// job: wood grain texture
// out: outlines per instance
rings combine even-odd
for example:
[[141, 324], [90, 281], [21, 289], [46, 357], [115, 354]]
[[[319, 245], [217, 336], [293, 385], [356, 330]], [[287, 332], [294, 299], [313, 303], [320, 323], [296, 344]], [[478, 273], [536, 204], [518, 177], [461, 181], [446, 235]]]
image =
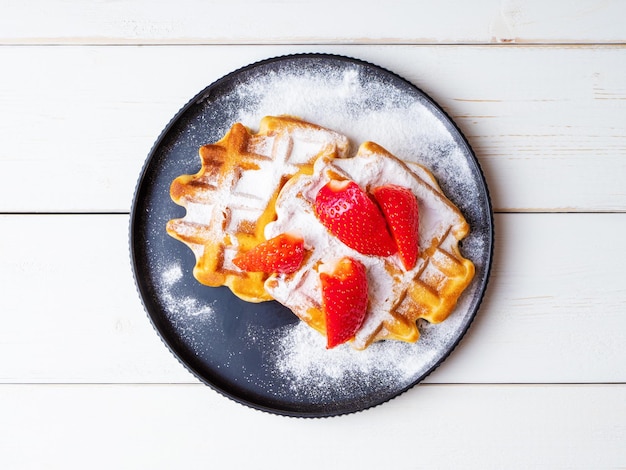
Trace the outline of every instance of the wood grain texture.
[[[626, 286], [623, 282], [626, 251], [619, 249], [626, 226], [626, 214], [501, 214], [496, 217], [496, 257], [486, 298], [470, 331], [444, 365], [426, 380], [430, 383], [625, 383], [626, 377], [623, 362], [626, 340]], [[134, 288], [127, 248], [128, 217], [124, 215], [14, 215], [0, 217], [0, 285], [5, 286], [0, 306], [4, 321], [0, 334], [0, 356], [12, 359], [0, 362], [0, 383], [193, 383], [197, 382], [169, 353], [152, 328]]]
[[[0, 430], [0, 452], [5, 468], [36, 469], [90, 468], [95, 469], [164, 469], [197, 467], [200, 463], [221, 468], [285, 468], [316, 469], [328, 466], [329, 458], [335, 468], [384, 468], [551, 469], [622, 468], [626, 463], [623, 442], [626, 431], [626, 385], [562, 386], [537, 386], [427, 385], [421, 386], [380, 407], [337, 419], [308, 420], [279, 417], [251, 410], [228, 400], [200, 385], [58, 385], [0, 385], [0, 414], [4, 417]], [[311, 442], [321, 447], [318, 451], [310, 452]]]
[[[147, 0], [0, 0], [0, 315], [0, 469], [262, 468], [307, 469], [329, 468], [626, 469], [626, 299], [624, 234], [626, 230], [626, 51], [626, 2], [618, 0], [389, 0], [252, 0], [154, 2]], [[341, 418], [318, 420], [289, 419], [250, 410], [219, 395], [190, 375], [164, 346], [150, 324], [134, 287], [128, 253], [128, 215], [135, 183], [152, 144], [173, 115], [201, 89], [234, 69], [261, 59], [296, 52], [328, 52], [363, 58], [400, 74], [426, 91], [450, 114], [470, 141], [486, 174], [496, 211], [496, 248], [492, 278], [479, 314], [456, 351], [423, 383], [383, 406]]]
[[[471, 143], [485, 172], [496, 211], [547, 212], [626, 211], [626, 190], [622, 179], [626, 172], [626, 84], [626, 48], [619, 46], [559, 47], [451, 46], [319, 46], [312, 50], [358, 57], [379, 64], [403, 76], [432, 96], [453, 118]], [[141, 167], [154, 141], [171, 118], [193, 96], [216, 79], [251, 62], [288, 53], [311, 51], [311, 47], [297, 46], [220, 47], [212, 46], [125, 47], [5, 47], [0, 48], [0, 62], [5, 66], [0, 86], [0, 174], [9, 175], [0, 186], [0, 212], [127, 212]]]
[[1, 4], [3, 13], [0, 17], [0, 44], [180, 44], [235, 43], [258, 44], [279, 43], [302, 44], [349, 43], [378, 44], [455, 43], [622, 43], [626, 37], [621, 21], [626, 13], [626, 5], [619, 1], [584, 0], [568, 1], [475, 0], [471, 2], [414, 0], [393, 0], [385, 2], [370, 0], [334, 0], [258, 1], [232, 0], [228, 2], [181, 0], [177, 2], [151, 2], [147, 0], [86, 2], [78, 0], [33, 0], [22, 2], [3, 0]]

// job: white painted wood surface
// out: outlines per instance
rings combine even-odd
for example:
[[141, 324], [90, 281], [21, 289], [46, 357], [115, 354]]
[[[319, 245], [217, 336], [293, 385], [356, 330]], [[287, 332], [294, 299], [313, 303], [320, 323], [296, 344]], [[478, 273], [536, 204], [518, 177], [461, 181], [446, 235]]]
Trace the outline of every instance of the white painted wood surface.
[[0, 429], [5, 468], [91, 468], [95, 469], [210, 468], [295, 468], [329, 468], [524, 468], [548, 469], [561, 468], [620, 468], [624, 455], [623, 439], [626, 420], [626, 388], [614, 385], [498, 385], [418, 386], [409, 393], [368, 411], [342, 417], [317, 420], [286, 418], [247, 409], [207, 390], [203, 385], [58, 385], [50, 386], [0, 385], [0, 408], [5, 424]]
[[[0, 1], [0, 309], [0, 469], [66, 468], [181, 468], [201, 465], [218, 468], [313, 468], [348, 466], [359, 468], [626, 468], [626, 463], [626, 207], [626, 2], [591, 0], [543, 2], [538, 0], [422, 1], [183, 1], [179, 2], [44, 0]], [[489, 290], [475, 323], [451, 357], [421, 385], [386, 404], [364, 412], [333, 419], [303, 420], [279, 417], [242, 407], [200, 384], [169, 353], [152, 328], [135, 291], [128, 254], [128, 213], [135, 183], [152, 143], [179, 107], [212, 81], [250, 62], [287, 53], [313, 51], [343, 54], [375, 62], [411, 80], [442, 105], [468, 137], [486, 174], [496, 213], [496, 253]]]
[[626, 13], [626, 6], [621, 0], [554, 0], [547, 2], [540, 0], [475, 0], [471, 2], [415, 0], [391, 0], [384, 2], [373, 0], [277, 0], [261, 0], [252, 3], [248, 0], [212, 1], [180, 0], [174, 3], [139, 0], [86, 2], [79, 0], [3, 0], [0, 5], [7, 14], [0, 16], [0, 42], [5, 43], [91, 44], [236, 43], [256, 44], [261, 43], [312, 44], [335, 43], [521, 43], [621, 43], [624, 36], [622, 19]]
[[[626, 250], [608, 248], [620, 246], [626, 229], [625, 214], [497, 214], [496, 219], [496, 256], [493, 274], [481, 312], [455, 353], [426, 381], [432, 383], [625, 383], [624, 352], [626, 341], [626, 287], [623, 270], [626, 265]], [[0, 284], [23, 286], [22, 290], [7, 290], [0, 300], [0, 310], [7, 316], [0, 333], [0, 357], [16, 357], [11, 361], [0, 362], [0, 382], [43, 383], [188, 383], [196, 380], [178, 365], [154, 333], [136, 293], [128, 259], [127, 241], [128, 215], [6, 215], [0, 217]], [[36, 286], [39, 295], [25, 295], [25, 286]]]
[[269, 57], [314, 50], [354, 56], [387, 67], [416, 84], [440, 103], [462, 129], [476, 152], [489, 181], [496, 211], [625, 211], [626, 193], [623, 177], [626, 173], [626, 54], [622, 46], [514, 46], [385, 46], [275, 46], [53, 47], [9, 46], [0, 48], [0, 63], [5, 65], [0, 93], [0, 131], [4, 137], [0, 152], [0, 174], [28, 176], [32, 191], [24, 191], [22, 178], [7, 178], [0, 187], [0, 211], [103, 212], [128, 212], [137, 176], [152, 144], [175, 113], [200, 90], [227, 73], [249, 63]]

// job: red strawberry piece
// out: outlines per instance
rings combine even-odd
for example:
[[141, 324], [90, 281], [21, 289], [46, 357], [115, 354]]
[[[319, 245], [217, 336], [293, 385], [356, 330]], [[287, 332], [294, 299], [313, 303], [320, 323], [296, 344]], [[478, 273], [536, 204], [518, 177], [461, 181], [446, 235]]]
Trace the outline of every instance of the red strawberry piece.
[[397, 248], [387, 228], [387, 224], [380, 210], [374, 201], [354, 182], [350, 180], [339, 181], [332, 180], [321, 188], [316, 197], [315, 204], [316, 215], [322, 224], [335, 236], [346, 245], [365, 255], [388, 256], [397, 252]]
[[397, 245], [400, 258], [405, 268], [409, 270], [415, 266], [419, 252], [418, 244], [419, 234], [419, 213], [417, 200], [412, 191], [407, 188], [396, 185], [387, 185], [373, 189], [372, 193], [382, 210], [394, 239]]
[[234, 264], [244, 271], [255, 272], [278, 273], [291, 273], [297, 270], [300, 266], [304, 257], [304, 244], [302, 238], [289, 234], [280, 234], [280, 235], [261, 243], [245, 253], [238, 254], [233, 260]]
[[333, 348], [353, 338], [363, 323], [368, 305], [368, 289], [366, 271], [363, 264], [349, 257], [344, 257], [327, 271], [323, 269], [328, 265], [322, 265], [320, 272], [320, 277], [322, 289], [322, 308], [326, 318], [327, 349]]

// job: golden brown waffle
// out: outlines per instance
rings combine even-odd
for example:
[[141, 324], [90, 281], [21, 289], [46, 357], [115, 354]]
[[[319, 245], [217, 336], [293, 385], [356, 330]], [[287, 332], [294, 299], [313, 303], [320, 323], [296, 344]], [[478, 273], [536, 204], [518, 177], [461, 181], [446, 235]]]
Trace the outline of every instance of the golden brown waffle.
[[167, 232], [190, 247], [196, 258], [193, 274], [200, 283], [210, 286], [228, 286], [234, 294], [247, 301], [258, 302], [272, 299], [264, 288], [267, 274], [242, 272], [231, 261], [239, 251], [246, 251], [265, 240], [263, 231], [266, 224], [275, 218], [274, 201], [285, 182], [296, 173], [311, 173], [314, 159], [322, 153], [338, 157], [346, 157], [349, 146], [347, 138], [337, 133], [293, 117], [263, 117], [257, 133], [253, 133], [240, 123], [234, 124], [228, 133], [217, 143], [202, 146], [199, 151], [202, 167], [197, 174], [180, 176], [173, 181], [169, 192], [173, 201], [187, 209], [184, 218], [170, 220], [167, 225]]
[[[316, 160], [313, 174], [300, 174], [291, 179], [283, 188], [276, 202], [277, 220], [267, 226], [265, 235], [269, 238], [283, 232], [300, 231], [311, 254], [296, 273], [285, 275], [272, 275], [266, 282], [266, 290], [276, 299], [293, 310], [299, 318], [321, 333], [325, 334], [325, 321], [321, 306], [321, 290], [317, 267], [325, 261], [350, 256], [362, 262], [366, 267], [370, 281], [370, 302], [365, 322], [352, 344], [359, 350], [378, 340], [393, 339], [412, 342], [420, 338], [416, 320], [422, 318], [430, 322], [441, 322], [450, 315], [460, 295], [474, 276], [474, 265], [462, 256], [457, 243], [468, 234], [469, 227], [459, 210], [444, 196], [431, 173], [419, 165], [407, 165], [376, 144], [368, 142], [361, 145], [356, 156], [339, 160], [324, 156]], [[386, 258], [366, 256], [354, 251], [329, 234], [315, 216], [314, 202], [317, 191], [331, 179], [352, 179], [366, 190], [386, 184], [395, 184], [410, 188], [417, 197], [420, 211], [420, 257], [414, 269], [406, 271], [397, 255]]]

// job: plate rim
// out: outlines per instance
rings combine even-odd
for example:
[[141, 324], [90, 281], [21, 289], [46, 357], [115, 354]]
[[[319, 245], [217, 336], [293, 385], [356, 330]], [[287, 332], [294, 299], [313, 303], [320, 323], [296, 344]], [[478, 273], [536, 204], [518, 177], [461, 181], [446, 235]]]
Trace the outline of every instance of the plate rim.
[[[134, 188], [129, 216], [128, 233], [128, 243], [129, 255], [135, 288], [144, 309], [145, 313], [161, 341], [182, 366], [196, 379], [221, 395], [235, 402], [252, 409], [267, 413], [294, 418], [325, 418], [336, 417], [360, 412], [377, 407], [398, 397], [420, 384], [442, 364], [458, 346], [467, 333], [479, 312], [490, 283], [495, 246], [495, 224], [493, 206], [485, 174], [476, 155], [467, 138], [453, 119], [433, 98], [412, 82], [397, 73], [377, 64], [355, 57], [341, 54], [320, 52], [301, 52], [275, 56], [252, 62], [223, 75], [202, 89], [184, 104], [167, 123], [152, 145], [143, 163]], [[205, 378], [202, 373], [183, 359], [170, 338], [159, 326], [154, 312], [149, 308], [146, 290], [141, 281], [141, 276], [136, 253], [137, 224], [136, 220], [139, 215], [140, 194], [147, 176], [147, 170], [156, 156], [158, 149], [177, 123], [189, 109], [196, 105], [214, 89], [227, 82], [241, 73], [276, 62], [305, 58], [346, 62], [375, 69], [399, 80], [415, 90], [428, 104], [431, 111], [435, 110], [443, 116], [454, 131], [470, 157], [476, 172], [486, 204], [485, 209], [489, 240], [485, 258], [484, 273], [481, 283], [477, 288], [479, 292], [474, 308], [466, 322], [458, 331], [455, 339], [440, 358], [434, 364], [408, 384], [384, 399], [363, 407], [359, 406], [349, 407], [341, 411], [294, 411], [259, 403], [230, 392]]]

